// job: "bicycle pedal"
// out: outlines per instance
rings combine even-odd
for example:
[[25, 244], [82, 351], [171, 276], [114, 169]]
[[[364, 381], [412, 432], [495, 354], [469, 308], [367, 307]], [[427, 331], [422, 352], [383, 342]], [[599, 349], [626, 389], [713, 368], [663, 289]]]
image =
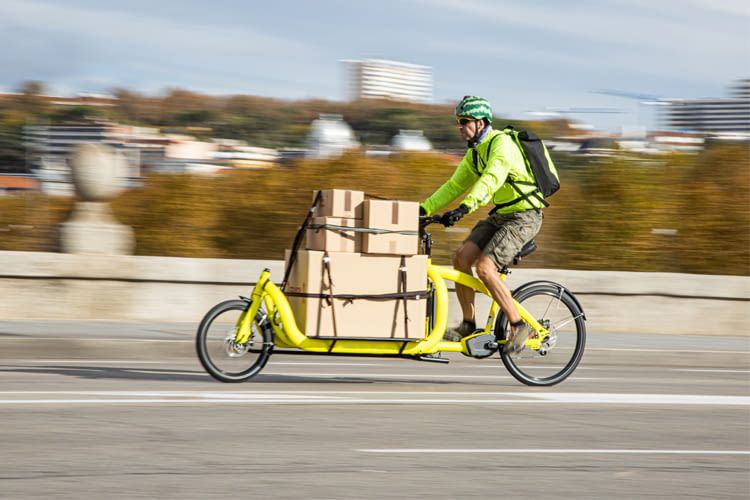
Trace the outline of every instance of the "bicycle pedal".
[[479, 359], [488, 357], [497, 352], [498, 347], [494, 334], [483, 333], [483, 334], [474, 335], [466, 338], [465, 341], [468, 352], [471, 356]]

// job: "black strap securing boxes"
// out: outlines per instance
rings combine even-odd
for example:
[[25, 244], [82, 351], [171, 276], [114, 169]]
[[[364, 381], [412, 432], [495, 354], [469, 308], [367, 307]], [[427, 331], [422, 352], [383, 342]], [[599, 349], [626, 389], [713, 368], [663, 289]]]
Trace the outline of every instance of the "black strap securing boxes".
[[[305, 248], [309, 250], [348, 252], [361, 252], [362, 233], [352, 229], [362, 229], [364, 192], [359, 191], [336, 189], [328, 189], [320, 191], [320, 198], [314, 212], [314, 215], [306, 231]], [[316, 197], [319, 191], [313, 191], [313, 201]]]
[[343, 252], [300, 250], [288, 281], [286, 292], [299, 329], [307, 335], [313, 337], [346, 338], [417, 339], [425, 337], [427, 271], [427, 256], [420, 255], [397, 257], [386, 255], [371, 255]]
[[307, 231], [305, 248], [309, 250], [334, 251], [341, 252], [361, 252], [362, 233], [357, 231], [351, 231], [355, 228], [361, 228], [361, 220], [335, 217], [314, 217]]

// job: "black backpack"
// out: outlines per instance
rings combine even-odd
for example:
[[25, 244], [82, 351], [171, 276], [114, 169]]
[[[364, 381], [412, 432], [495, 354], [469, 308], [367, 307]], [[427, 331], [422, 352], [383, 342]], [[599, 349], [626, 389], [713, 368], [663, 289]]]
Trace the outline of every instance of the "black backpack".
[[[546, 147], [538, 136], [532, 132], [524, 130], [520, 131], [515, 130], [512, 126], [509, 125], [502, 131], [511, 136], [516, 143], [520, 148], [526, 162], [527, 168], [532, 174], [536, 182], [537, 189], [541, 192], [544, 197], [550, 196], [559, 190], [560, 186], [559, 177], [557, 170], [549, 155]], [[545, 206], [550, 205], [542, 200]]]
[[[505, 180], [513, 187], [522, 199], [528, 200], [530, 196], [534, 197], [546, 207], [550, 204], [538, 193], [541, 192], [544, 197], [550, 196], [559, 190], [560, 186], [558, 173], [541, 139], [535, 134], [526, 130], [518, 131], [509, 125], [503, 129], [503, 133], [509, 135], [518, 146], [524, 158], [528, 172], [533, 176], [536, 189], [528, 193], [524, 193], [517, 184], [532, 184], [521, 181], [517, 181], [509, 177]], [[474, 166], [479, 174], [479, 165], [478, 161], [482, 160], [479, 156], [477, 150], [473, 147], [473, 154]], [[496, 206], [493, 212], [500, 208], [517, 203], [519, 198], [508, 203]], [[493, 136], [488, 146], [489, 153], [492, 143], [497, 136]]]

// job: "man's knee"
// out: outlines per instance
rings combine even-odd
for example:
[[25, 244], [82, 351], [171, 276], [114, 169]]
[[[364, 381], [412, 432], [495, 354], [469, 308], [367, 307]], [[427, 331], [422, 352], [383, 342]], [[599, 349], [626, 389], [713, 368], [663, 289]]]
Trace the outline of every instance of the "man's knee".
[[477, 275], [483, 282], [494, 277], [498, 275], [498, 270], [496, 265], [492, 259], [484, 255], [477, 260], [476, 265]]

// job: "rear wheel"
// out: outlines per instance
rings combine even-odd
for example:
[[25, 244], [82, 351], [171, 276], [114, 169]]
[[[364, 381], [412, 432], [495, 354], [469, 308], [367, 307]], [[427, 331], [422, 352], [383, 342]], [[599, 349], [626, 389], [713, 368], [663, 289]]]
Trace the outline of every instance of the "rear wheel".
[[229, 300], [216, 305], [205, 315], [198, 328], [196, 340], [196, 349], [200, 362], [210, 375], [223, 382], [239, 382], [247, 380], [258, 374], [269, 360], [273, 347], [273, 335], [268, 319], [263, 311], [259, 311], [251, 327], [251, 335], [247, 343], [239, 345], [234, 343], [240, 316], [250, 308], [250, 302], [242, 300]]
[[[549, 334], [536, 349], [528, 344], [523, 350], [511, 354], [501, 350], [501, 359], [511, 374], [522, 383], [535, 386], [547, 386], [557, 384], [569, 376], [579, 364], [584, 351], [586, 336], [584, 314], [578, 303], [569, 291], [562, 286], [549, 282], [545, 282], [521, 289], [514, 297], [534, 318], [548, 330]], [[498, 338], [507, 338], [510, 328], [506, 317], [502, 314], [498, 319], [495, 332]]]

